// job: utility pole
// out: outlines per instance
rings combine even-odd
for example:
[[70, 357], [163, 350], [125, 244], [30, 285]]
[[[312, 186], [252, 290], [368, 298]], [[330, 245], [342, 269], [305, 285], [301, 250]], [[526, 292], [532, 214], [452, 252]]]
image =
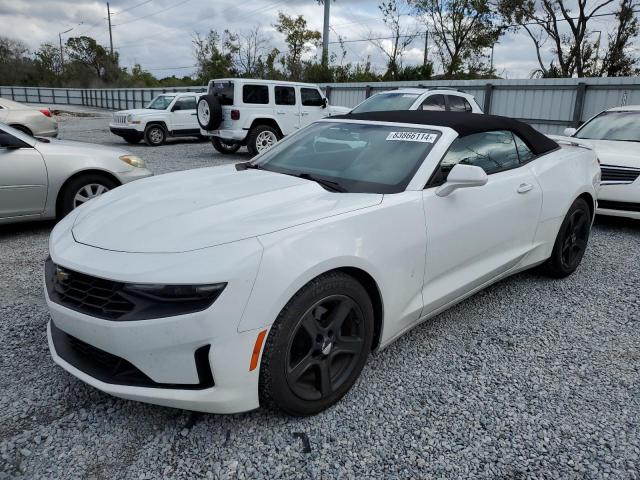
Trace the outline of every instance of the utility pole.
[[329, 34], [330, 12], [330, 4], [331, 0], [323, 0], [324, 6], [324, 14], [323, 37], [322, 65], [326, 67], [328, 64], [329, 52], [328, 54], [329, 44]]
[[425, 67], [428, 63], [428, 48], [429, 36], [429, 32], [428, 29], [425, 33], [425, 39], [424, 56], [423, 63]]
[[107, 2], [108, 22], [109, 29], [110, 45], [110, 49], [111, 57], [113, 57], [113, 48], [112, 29], [111, 20], [110, 7], [109, 2]]
[[59, 38], [60, 58], [60, 65], [61, 73], [63, 73], [64, 67], [63, 47], [62, 42], [61, 35], [69, 32], [74, 29], [73, 28], [73, 27], [63, 32], [59, 32]]

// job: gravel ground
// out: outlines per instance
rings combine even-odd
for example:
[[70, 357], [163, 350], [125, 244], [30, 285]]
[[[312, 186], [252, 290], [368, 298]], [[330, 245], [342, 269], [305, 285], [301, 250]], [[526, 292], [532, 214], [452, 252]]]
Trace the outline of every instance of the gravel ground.
[[[384, 351], [372, 356], [355, 388], [335, 407], [312, 418], [296, 419], [266, 410], [231, 416], [200, 414], [116, 399], [91, 388], [55, 366], [49, 356], [45, 332], [48, 316], [41, 293], [41, 272], [52, 224], [34, 224], [0, 227], [0, 440], [0, 478], [452, 478], [522, 479], [527, 478], [640, 478], [640, 222], [611, 219], [597, 221], [582, 267], [569, 279], [556, 282], [527, 272], [501, 282], [413, 330]], [[229, 161], [213, 154], [211, 144], [186, 140], [153, 149], [141, 145], [130, 148], [145, 158], [156, 173], [208, 166]], [[122, 143], [105, 131], [106, 119], [64, 119], [61, 137], [110, 144]]]

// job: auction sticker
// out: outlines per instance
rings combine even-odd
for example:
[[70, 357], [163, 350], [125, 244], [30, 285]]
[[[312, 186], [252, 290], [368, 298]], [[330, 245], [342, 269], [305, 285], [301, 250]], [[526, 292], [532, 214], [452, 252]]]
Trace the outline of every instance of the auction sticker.
[[438, 135], [429, 133], [419, 132], [414, 132], [406, 131], [404, 132], [390, 132], [385, 140], [390, 141], [406, 141], [428, 143], [434, 143]]

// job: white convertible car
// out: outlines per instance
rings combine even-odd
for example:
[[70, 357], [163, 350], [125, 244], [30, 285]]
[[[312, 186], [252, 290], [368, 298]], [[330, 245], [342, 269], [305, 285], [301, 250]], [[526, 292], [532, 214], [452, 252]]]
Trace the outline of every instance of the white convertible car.
[[357, 114], [316, 121], [247, 163], [161, 175], [117, 188], [73, 211], [52, 231], [45, 271], [45, 296], [52, 317], [48, 327], [49, 348], [56, 363], [88, 384], [116, 396], [185, 409], [221, 413], [242, 412], [270, 403], [293, 415], [316, 414], [336, 402], [353, 386], [372, 350], [383, 348], [409, 329], [498, 280], [539, 264], [553, 277], [569, 276], [579, 265], [588, 242], [601, 172], [593, 151], [579, 146], [561, 146], [522, 123], [506, 118], [463, 113], [406, 111]]
[[601, 162], [602, 174], [602, 185], [598, 198], [598, 214], [640, 219], [640, 106], [627, 106], [613, 108], [602, 112], [588, 121], [578, 130], [571, 128], [565, 130], [565, 134], [582, 140], [594, 148]]

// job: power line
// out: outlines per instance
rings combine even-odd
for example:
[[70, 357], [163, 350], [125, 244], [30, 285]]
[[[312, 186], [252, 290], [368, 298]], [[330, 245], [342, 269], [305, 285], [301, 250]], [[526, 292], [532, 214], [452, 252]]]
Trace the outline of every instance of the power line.
[[149, 3], [154, 0], [145, 0], [137, 4], [127, 8], [126, 9], [115, 12], [112, 13], [113, 16], [121, 14], [134, 9], [138, 7]]
[[113, 27], [121, 26], [151, 17], [159, 14], [184, 4], [192, 0], [182, 0], [182, 1], [165, 8], [146, 15], [122, 22], [118, 24], [113, 25]]

